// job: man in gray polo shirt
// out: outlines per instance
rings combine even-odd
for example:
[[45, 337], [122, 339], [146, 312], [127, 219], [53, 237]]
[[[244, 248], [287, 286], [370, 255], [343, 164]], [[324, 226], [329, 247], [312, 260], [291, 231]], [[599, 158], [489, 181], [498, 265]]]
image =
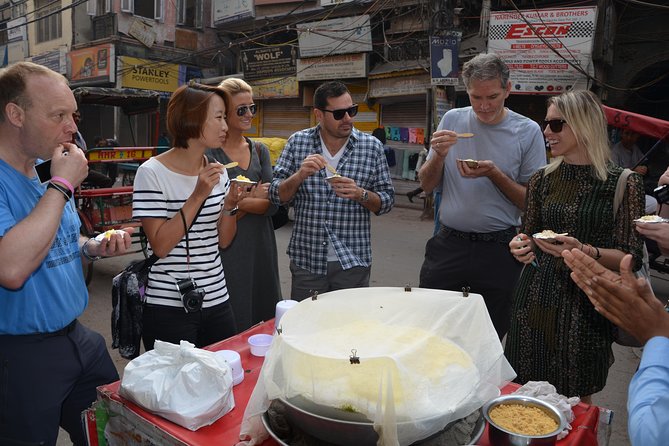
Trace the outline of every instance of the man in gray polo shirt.
[[439, 211], [441, 227], [437, 234], [427, 242], [425, 258], [420, 274], [420, 287], [453, 290], [468, 289], [483, 296], [491, 318], [500, 339], [506, 334], [510, 323], [510, 309], [512, 292], [522, 266], [509, 254], [508, 243], [515, 234], [520, 223], [520, 215], [525, 206], [526, 184], [532, 174], [546, 163], [545, 143], [539, 124], [504, 107], [511, 88], [508, 66], [495, 54], [480, 54], [464, 65], [462, 75], [472, 106], [451, 110], [445, 114], [431, 140], [431, 149], [426, 162], [419, 173], [422, 188], [428, 193], [436, 188], [443, 193]]

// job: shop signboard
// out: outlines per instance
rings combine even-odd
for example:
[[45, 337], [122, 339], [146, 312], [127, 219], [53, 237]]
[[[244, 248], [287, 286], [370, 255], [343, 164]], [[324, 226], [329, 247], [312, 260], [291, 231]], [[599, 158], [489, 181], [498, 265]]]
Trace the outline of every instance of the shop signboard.
[[32, 62], [47, 67], [56, 72], [63, 74], [67, 74], [67, 47], [63, 46], [63, 47], [34, 56], [31, 59]]
[[511, 73], [512, 93], [521, 94], [554, 94], [573, 89], [588, 89], [588, 79], [585, 73], [592, 75], [594, 71], [592, 60], [592, 51], [596, 27], [597, 7], [583, 7], [491, 12], [489, 29], [488, 52], [497, 54], [508, 64]]
[[21, 41], [9, 42], [7, 45], [7, 60], [8, 64], [16, 62], [23, 61], [27, 58], [29, 54], [28, 47], [28, 40], [19, 40]]
[[150, 48], [152, 47], [156, 40], [157, 36], [156, 32], [151, 25], [146, 23], [142, 20], [132, 16], [131, 20], [131, 24], [128, 31], [128, 34], [135, 38], [147, 47]]
[[179, 87], [179, 65], [144, 59], [135, 58], [127, 56], [120, 56], [121, 66], [120, 76], [122, 88], [133, 88], [163, 92], [173, 92]]
[[178, 48], [195, 51], [198, 49], [198, 33], [194, 31], [189, 30], [180, 28], [175, 28], [175, 47]]
[[254, 2], [251, 0], [214, 0], [212, 10], [213, 8], [213, 20], [215, 25], [219, 25], [225, 23], [230, 23], [256, 17], [255, 16]]
[[297, 50], [295, 46], [291, 45], [283, 45], [281, 46], [274, 46], [244, 50], [242, 53], [242, 66], [245, 80], [252, 80], [286, 76], [296, 76], [296, 62]]
[[297, 79], [300, 81], [338, 79], [366, 77], [367, 71], [366, 54], [346, 54], [341, 55], [322, 57], [317, 57], [297, 60]]
[[459, 72], [459, 63], [458, 59], [459, 49], [462, 33], [459, 31], [449, 31], [441, 35], [430, 37], [431, 80], [431, 85], [457, 85]]
[[442, 119], [446, 112], [452, 109], [452, 102], [449, 101], [446, 91], [443, 87], [435, 87], [433, 90], [433, 102], [434, 106], [433, 115], [433, 128], [437, 128]]
[[78, 86], [111, 83], [115, 83], [115, 49], [113, 44], [103, 44], [72, 51], [67, 54], [68, 74], [71, 86]]
[[337, 54], [342, 54], [368, 52], [372, 52], [372, 41], [369, 15], [349, 16], [315, 22], [296, 24], [301, 59], [318, 56], [327, 56]]
[[267, 99], [290, 98], [299, 98], [299, 86], [297, 78], [294, 76], [288, 76], [290, 77], [265, 79], [255, 82], [251, 81], [250, 84], [253, 88], [253, 93], [254, 99]]
[[25, 26], [27, 22], [26, 17], [20, 17], [13, 20], [7, 21], [7, 41], [10, 42], [23, 40], [27, 40], [26, 30], [26, 26]]
[[178, 80], [179, 85], [183, 85], [183, 84], [188, 82], [192, 79], [201, 79], [205, 77], [201, 68], [187, 65], [179, 65], [179, 82]]
[[430, 75], [425, 74], [421, 75], [401, 76], [376, 79], [370, 79], [369, 84], [369, 96], [375, 98], [398, 96], [414, 95], [425, 94], [431, 88]]

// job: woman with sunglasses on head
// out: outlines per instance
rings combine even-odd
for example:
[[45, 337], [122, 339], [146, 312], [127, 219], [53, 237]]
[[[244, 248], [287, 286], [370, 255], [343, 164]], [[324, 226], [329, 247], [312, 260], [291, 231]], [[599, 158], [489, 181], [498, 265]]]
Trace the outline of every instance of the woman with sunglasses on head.
[[147, 351], [153, 349], [155, 340], [177, 343], [185, 340], [202, 347], [236, 334], [235, 321], [226, 284], [229, 275], [221, 263], [218, 249], [228, 246], [235, 237], [237, 228], [235, 210], [247, 193], [240, 188], [232, 186], [225, 168], [217, 162], [210, 162], [205, 155], [206, 148], [223, 144], [227, 134], [225, 93], [217, 88], [193, 83], [180, 87], [171, 95], [167, 111], [167, 127], [174, 144], [171, 149], [150, 159], [139, 167], [134, 181], [133, 204], [133, 217], [139, 219], [146, 234], [151, 252], [159, 257], [149, 271], [142, 318], [144, 347]]
[[[622, 198], [618, 207], [614, 199], [622, 169], [612, 163], [607, 134], [607, 123], [598, 98], [590, 91], [571, 91], [549, 98], [543, 132], [550, 146], [552, 162], [531, 177], [528, 186], [526, 211], [521, 232], [509, 242], [511, 255], [526, 265], [517, 284], [512, 311], [512, 321], [506, 344], [506, 355], [517, 374], [516, 382], [548, 381], [557, 388], [558, 393], [568, 396], [580, 396], [582, 401], [591, 404], [591, 395], [603, 389], [612, 361], [613, 325], [598, 313], [585, 295], [570, 278], [570, 271], [560, 255], [565, 250], [578, 249], [609, 269], [617, 270], [624, 253], [632, 253], [638, 270], [642, 257], [642, 240], [634, 229], [634, 220], [642, 215], [644, 207], [644, 191], [641, 177], [633, 173], [621, 183]], [[558, 234], [547, 240], [532, 236], [548, 229]]]
[[257, 187], [251, 191], [250, 196], [239, 202], [237, 215], [238, 225], [236, 237], [229, 246], [221, 250], [221, 256], [226, 275], [230, 299], [235, 315], [238, 330], [242, 331], [261, 321], [273, 318], [275, 314], [276, 303], [282, 298], [278, 269], [278, 259], [275, 236], [271, 217], [277, 210], [277, 206], [270, 204], [267, 193], [272, 176], [272, 167], [268, 148], [263, 144], [253, 141], [244, 135], [251, 127], [256, 111], [256, 106], [253, 101], [252, 89], [245, 81], [234, 78], [227, 78], [218, 87], [228, 94], [228, 112], [226, 120], [228, 127], [227, 139], [221, 148], [209, 149], [206, 153], [223, 164], [237, 162], [237, 166], [227, 169], [231, 179], [241, 175], [257, 183]]

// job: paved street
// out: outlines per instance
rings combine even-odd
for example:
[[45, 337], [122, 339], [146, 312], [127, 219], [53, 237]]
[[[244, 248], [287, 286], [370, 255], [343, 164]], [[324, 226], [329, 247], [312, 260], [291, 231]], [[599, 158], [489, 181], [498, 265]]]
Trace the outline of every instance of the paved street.
[[[372, 286], [392, 286], [417, 285], [420, 266], [422, 262], [425, 243], [432, 231], [432, 221], [420, 221], [422, 200], [413, 199], [417, 204], [410, 204], [405, 196], [400, 194], [414, 188], [416, 183], [398, 184], [398, 205], [390, 214], [379, 217], [373, 217], [373, 251], [374, 261], [371, 278]], [[638, 364], [638, 350], [614, 346], [616, 360], [610, 371], [608, 383], [604, 391], [594, 396], [595, 403], [615, 411], [610, 442], [611, 446], [623, 446], [629, 444], [626, 429], [627, 412], [625, 407], [628, 383]], [[110, 343], [111, 279], [131, 258], [108, 259], [97, 262], [93, 281], [90, 288], [91, 294], [89, 307], [80, 319], [86, 325], [102, 333]], [[283, 292], [285, 297], [289, 295], [290, 276], [285, 251], [292, 227], [291, 223], [276, 231], [278, 244]], [[653, 277], [654, 287], [666, 296], [669, 290], [669, 275], [665, 278], [654, 272], [659, 277]], [[120, 357], [117, 351], [111, 351], [120, 373], [127, 362]], [[58, 445], [62, 446], [70, 444], [65, 439], [66, 435], [61, 435]]]

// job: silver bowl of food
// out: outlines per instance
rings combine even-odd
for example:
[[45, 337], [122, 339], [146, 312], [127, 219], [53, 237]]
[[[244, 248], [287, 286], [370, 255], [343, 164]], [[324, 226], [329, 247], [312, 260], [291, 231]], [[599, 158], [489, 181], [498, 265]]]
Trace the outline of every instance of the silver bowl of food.
[[555, 445], [558, 434], [566, 427], [567, 422], [564, 416], [556, 407], [551, 404], [536, 398], [519, 395], [504, 395], [491, 400], [483, 406], [483, 414], [489, 426], [489, 442], [496, 446], [534, 446]]

